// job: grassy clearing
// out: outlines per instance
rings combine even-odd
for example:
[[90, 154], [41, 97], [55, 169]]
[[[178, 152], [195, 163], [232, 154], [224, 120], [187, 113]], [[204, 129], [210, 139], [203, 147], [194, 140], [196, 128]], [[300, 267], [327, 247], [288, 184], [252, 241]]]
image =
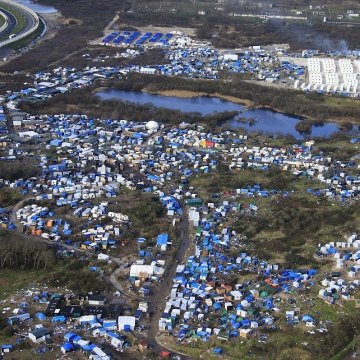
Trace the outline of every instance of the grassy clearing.
[[343, 107], [350, 107], [357, 103], [358, 103], [358, 101], [353, 99], [338, 97], [324, 97], [324, 103], [330, 106]]
[[17, 22], [16, 26], [12, 32], [13, 34], [17, 34], [19, 33], [26, 27], [27, 23], [26, 19], [20, 11], [15, 8], [11, 8], [11, 12], [15, 17], [17, 21]]
[[355, 350], [358, 345], [360, 341], [360, 336], [356, 336], [353, 340], [348, 343], [344, 349], [343, 349], [337, 354], [330, 359], [331, 360], [343, 360], [348, 356]]
[[110, 199], [109, 206], [109, 211], [113, 211], [128, 215], [132, 225], [129, 230], [137, 229], [131, 237], [131, 233], [127, 234], [129, 238], [134, 239], [140, 235], [151, 239], [162, 231], [166, 231], [168, 227], [168, 223], [164, 209], [157, 196], [149, 193], [139, 192], [135, 192], [131, 190], [123, 189], [117, 197]]
[[18, 290], [29, 286], [32, 282], [38, 282], [45, 278], [49, 271], [50, 270], [39, 270], [33, 271], [2, 269], [0, 273], [0, 300], [6, 299], [10, 295], [14, 293]]
[[216, 347], [220, 347], [224, 350], [224, 354], [220, 358], [232, 360], [239, 359], [245, 360], [252, 359], [247, 354], [250, 347], [251, 341], [239, 341], [239, 338], [235, 341], [225, 341], [214, 339], [207, 342], [203, 342], [199, 341], [188, 344], [183, 343], [181, 344], [177, 344], [172, 337], [166, 337], [161, 339], [161, 343], [170, 348], [180, 353], [184, 353], [194, 359], [217, 359], [220, 357], [212, 353], [212, 349]]
[[216, 193], [227, 191], [234, 191], [234, 190], [248, 185], [259, 184], [265, 189], [291, 190], [296, 179], [296, 177], [290, 173], [275, 169], [274, 170], [264, 171], [252, 169], [247, 169], [237, 172], [230, 172], [226, 167], [217, 173], [213, 174], [207, 174], [197, 175], [190, 179], [190, 184], [200, 191], [201, 195], [206, 196]]
[[21, 289], [29, 288], [33, 284], [46, 284], [52, 287], [66, 287], [75, 291], [81, 292], [94, 291], [107, 291], [109, 288], [107, 284], [100, 278], [98, 273], [90, 272], [89, 267], [92, 265], [99, 265], [95, 262], [91, 262], [74, 259], [67, 259], [59, 261], [50, 268], [37, 270], [7, 269], [1, 269], [0, 274], [0, 301], [7, 298]]

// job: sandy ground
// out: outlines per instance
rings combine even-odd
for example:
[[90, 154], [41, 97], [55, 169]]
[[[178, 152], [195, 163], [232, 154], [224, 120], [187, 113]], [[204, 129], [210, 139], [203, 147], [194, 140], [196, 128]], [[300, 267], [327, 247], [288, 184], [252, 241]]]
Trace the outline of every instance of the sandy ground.
[[42, 16], [46, 23], [48, 28], [47, 31], [44, 36], [38, 43], [46, 39], [49, 39], [54, 37], [59, 29], [64, 19], [61, 13], [57, 12], [56, 13], [42, 14]]
[[145, 32], [149, 32], [156, 33], [154, 32], [168, 33], [174, 31], [178, 31], [183, 33], [188, 36], [193, 37], [195, 36], [196, 29], [195, 28], [183, 27], [163, 27], [148, 25], [150, 26], [141, 27], [137, 28], [139, 29], [139, 31]]
[[166, 96], [172, 96], [182, 98], [191, 98], [203, 96], [215, 97], [235, 103], [244, 105], [248, 106], [252, 106], [253, 104], [250, 100], [238, 98], [236, 97], [224, 95], [217, 93], [215, 93], [195, 92], [184, 90], [163, 90], [165, 91], [149, 92], [150, 93]]
[[296, 57], [286, 56], [282, 56], [278, 58], [280, 59], [278, 60], [283, 61], [288, 61], [292, 62], [297, 65], [299, 66], [303, 66], [307, 67], [308, 61], [308, 59], [306, 58]]

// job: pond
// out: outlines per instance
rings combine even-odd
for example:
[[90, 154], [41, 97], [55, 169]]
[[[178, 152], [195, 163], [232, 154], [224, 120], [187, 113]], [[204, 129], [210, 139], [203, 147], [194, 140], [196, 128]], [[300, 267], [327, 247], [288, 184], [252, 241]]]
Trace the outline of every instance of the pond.
[[55, 13], [57, 12], [57, 9], [51, 6], [39, 4], [40, 3], [35, 3], [31, 0], [14, 0], [17, 2], [26, 6], [36, 12], [40, 14], [44, 14]]
[[171, 96], [154, 95], [149, 93], [143, 92], [127, 91], [121, 90], [107, 89], [96, 94], [103, 100], [115, 99], [114, 98], [125, 101], [142, 104], [151, 104], [157, 107], [162, 107], [174, 110], [179, 110], [185, 112], [197, 112], [203, 115], [209, 115], [215, 112], [235, 111], [239, 111], [245, 108], [244, 106], [213, 97], [204, 97], [182, 98]]
[[[229, 129], [245, 129], [250, 132], [263, 132], [272, 135], [291, 135], [297, 138], [304, 138], [296, 129], [295, 126], [301, 119], [297, 117], [278, 112], [265, 108], [249, 109], [245, 106], [214, 97], [206, 97], [202, 96], [191, 98], [181, 98], [170, 96], [155, 95], [144, 92], [129, 91], [110, 89], [97, 92], [97, 96], [104, 100], [116, 99], [118, 100], [141, 104], [152, 104], [153, 106], [160, 107], [187, 112], [197, 112], [203, 115], [209, 115], [216, 112], [235, 111], [240, 111], [241, 113], [233, 119], [225, 122], [222, 126]], [[328, 137], [339, 130], [336, 123], [325, 123], [322, 125], [313, 125], [311, 133], [306, 137]], [[243, 120], [248, 118], [249, 121]]]

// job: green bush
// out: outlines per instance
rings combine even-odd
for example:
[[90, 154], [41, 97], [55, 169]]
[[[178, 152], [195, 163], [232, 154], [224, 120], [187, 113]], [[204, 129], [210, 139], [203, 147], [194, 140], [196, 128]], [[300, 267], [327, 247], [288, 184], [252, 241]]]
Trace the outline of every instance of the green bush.
[[15, 205], [16, 203], [20, 201], [22, 197], [21, 196], [19, 192], [15, 189], [11, 188], [2, 188], [0, 191], [0, 201], [1, 207], [6, 207]]

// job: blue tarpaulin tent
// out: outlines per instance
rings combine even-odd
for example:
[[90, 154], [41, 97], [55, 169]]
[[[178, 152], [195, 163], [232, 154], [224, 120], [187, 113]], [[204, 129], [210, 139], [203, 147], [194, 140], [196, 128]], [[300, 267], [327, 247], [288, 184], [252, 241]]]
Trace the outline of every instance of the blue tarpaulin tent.
[[46, 319], [46, 318], [45, 314], [44, 314], [40, 312], [36, 314], [35, 317], [40, 320], [43, 321]]

